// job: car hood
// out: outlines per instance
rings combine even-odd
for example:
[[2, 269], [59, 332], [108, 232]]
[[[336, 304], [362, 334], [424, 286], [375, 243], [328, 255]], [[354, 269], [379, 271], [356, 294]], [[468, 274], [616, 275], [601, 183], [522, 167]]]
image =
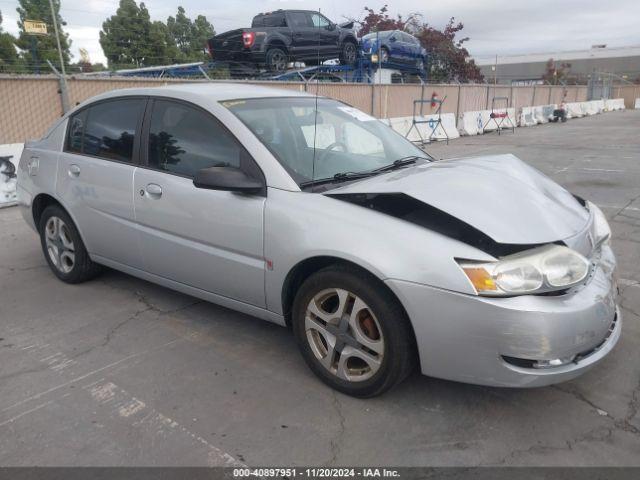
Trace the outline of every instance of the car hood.
[[337, 199], [340, 195], [363, 194], [405, 194], [448, 214], [484, 233], [496, 242], [507, 244], [539, 244], [555, 242], [571, 237], [584, 230], [589, 220], [589, 213], [576, 199], [573, 195], [544, 175], [512, 155], [508, 154], [460, 159], [445, 160], [417, 165], [362, 180], [326, 193]]

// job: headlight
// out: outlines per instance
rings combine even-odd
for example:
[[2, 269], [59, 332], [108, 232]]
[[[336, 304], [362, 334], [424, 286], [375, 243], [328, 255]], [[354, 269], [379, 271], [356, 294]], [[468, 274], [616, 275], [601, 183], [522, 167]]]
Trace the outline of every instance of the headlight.
[[581, 282], [587, 277], [590, 267], [589, 261], [578, 253], [567, 247], [555, 245], [550, 245], [524, 252], [504, 257], [495, 262], [485, 263], [476, 263], [465, 261], [459, 261], [460, 266], [474, 287], [478, 294], [492, 296], [504, 296], [540, 293], [565, 289]]
[[611, 230], [607, 220], [601, 209], [594, 204], [588, 201], [588, 207], [590, 211], [594, 213], [594, 226], [595, 242], [595, 246], [601, 245], [609, 242], [611, 237]]

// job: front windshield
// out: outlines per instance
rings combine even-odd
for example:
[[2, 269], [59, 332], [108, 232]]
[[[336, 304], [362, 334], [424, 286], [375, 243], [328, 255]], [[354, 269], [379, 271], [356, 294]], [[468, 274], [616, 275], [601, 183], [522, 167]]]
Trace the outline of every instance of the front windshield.
[[430, 158], [427, 154], [384, 124], [359, 110], [337, 101], [324, 98], [317, 99], [317, 113], [316, 108], [316, 98], [310, 97], [278, 98], [267, 98], [227, 101], [222, 104], [235, 114], [263, 143], [299, 184], [320, 179], [332, 178], [339, 174], [364, 172], [392, 164], [397, 160], [411, 157]]

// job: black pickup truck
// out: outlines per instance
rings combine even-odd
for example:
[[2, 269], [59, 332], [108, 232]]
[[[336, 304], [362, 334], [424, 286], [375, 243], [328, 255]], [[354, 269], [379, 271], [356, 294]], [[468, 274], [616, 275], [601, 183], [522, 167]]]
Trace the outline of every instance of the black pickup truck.
[[335, 24], [318, 12], [301, 10], [279, 10], [272, 12], [259, 14], [253, 20], [251, 28], [237, 29], [220, 34], [208, 40], [208, 51], [214, 61], [250, 63], [259, 67], [263, 66], [272, 71], [281, 71], [286, 69], [289, 62], [304, 62], [307, 66], [338, 58], [343, 65], [349, 65], [356, 62], [358, 54], [358, 43], [351, 23], [340, 25]]

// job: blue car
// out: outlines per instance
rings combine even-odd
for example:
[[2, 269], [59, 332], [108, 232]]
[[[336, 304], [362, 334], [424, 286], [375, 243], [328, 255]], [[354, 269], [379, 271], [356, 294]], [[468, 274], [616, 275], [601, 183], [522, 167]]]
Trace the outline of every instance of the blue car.
[[381, 64], [398, 64], [413, 65], [418, 70], [423, 71], [424, 69], [427, 54], [417, 38], [405, 32], [397, 30], [389, 31], [372, 32], [362, 37], [361, 42], [361, 48], [366, 58], [370, 58], [374, 62], [380, 61]]

